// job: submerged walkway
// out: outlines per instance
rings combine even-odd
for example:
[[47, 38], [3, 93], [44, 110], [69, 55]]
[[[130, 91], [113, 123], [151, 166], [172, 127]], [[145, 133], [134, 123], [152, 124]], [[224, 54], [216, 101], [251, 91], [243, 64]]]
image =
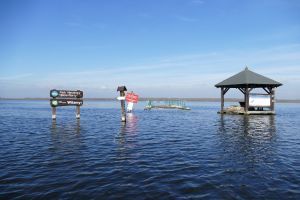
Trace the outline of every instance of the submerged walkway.
[[168, 101], [164, 101], [164, 104], [160, 104], [154, 105], [150, 99], [147, 104], [147, 105], [144, 110], [159, 109], [174, 109], [187, 110], [191, 110], [190, 108], [186, 106], [184, 101], [180, 100], [174, 100]]

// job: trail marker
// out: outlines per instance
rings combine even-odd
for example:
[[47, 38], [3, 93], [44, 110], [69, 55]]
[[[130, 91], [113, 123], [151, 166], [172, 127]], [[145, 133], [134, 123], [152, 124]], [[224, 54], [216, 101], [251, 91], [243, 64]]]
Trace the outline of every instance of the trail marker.
[[136, 94], [132, 92], [131, 93], [127, 93], [126, 98], [127, 103], [128, 101], [127, 108], [127, 112], [132, 112], [133, 108], [133, 105], [137, 103], [139, 98], [140, 97]]
[[127, 90], [128, 89], [124, 86], [120, 86], [117, 88], [117, 92], [118, 91], [120, 92], [120, 96], [116, 98], [121, 101], [121, 120], [122, 122], [126, 122], [126, 118], [125, 103], [125, 93]]
[[76, 106], [76, 118], [79, 119], [80, 117], [80, 106], [84, 105], [83, 104], [83, 99], [82, 101], [83, 95], [83, 91], [78, 90], [74, 91], [70, 90], [59, 90], [53, 89], [51, 90], [50, 91], [50, 95], [51, 99], [50, 100], [50, 104], [52, 108], [52, 119], [55, 120], [56, 120], [56, 107], [63, 106]]

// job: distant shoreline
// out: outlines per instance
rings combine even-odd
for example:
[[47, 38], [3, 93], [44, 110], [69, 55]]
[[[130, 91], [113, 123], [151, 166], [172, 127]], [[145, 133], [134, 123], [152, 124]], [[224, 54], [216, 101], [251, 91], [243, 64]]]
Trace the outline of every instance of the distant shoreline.
[[[178, 100], [178, 99], [190, 102], [220, 102], [220, 98], [163, 98], [165, 97], [157, 98], [147, 98], [143, 97], [139, 99], [141, 100], [139, 101], [146, 101], [150, 100], [155, 101], [161, 101], [174, 100]], [[2, 100], [48, 100], [51, 98], [0, 98], [0, 102]], [[88, 101], [114, 101], [117, 99], [115, 98], [83, 98], [83, 100]], [[279, 103], [300, 103], [300, 99], [293, 100], [291, 99], [277, 99], [276, 102]], [[227, 98], [226, 97], [225, 102], [236, 102], [243, 101], [242, 99], [234, 98]]]

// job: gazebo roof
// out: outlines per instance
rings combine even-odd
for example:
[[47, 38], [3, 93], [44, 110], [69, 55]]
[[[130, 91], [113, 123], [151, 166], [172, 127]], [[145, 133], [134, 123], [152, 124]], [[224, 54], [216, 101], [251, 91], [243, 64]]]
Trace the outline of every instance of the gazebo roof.
[[253, 87], [278, 87], [282, 85], [282, 84], [278, 82], [266, 77], [251, 71], [246, 67], [244, 70], [215, 85], [215, 87], [225, 87], [229, 88], [246, 87], [244, 86]]

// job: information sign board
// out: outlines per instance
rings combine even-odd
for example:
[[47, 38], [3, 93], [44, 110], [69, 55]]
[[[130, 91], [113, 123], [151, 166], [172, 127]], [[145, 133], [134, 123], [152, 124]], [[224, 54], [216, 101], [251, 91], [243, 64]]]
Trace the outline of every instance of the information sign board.
[[74, 91], [70, 90], [58, 90], [54, 89], [50, 91], [50, 97], [55, 98], [82, 98], [83, 96], [83, 91], [78, 90]]

